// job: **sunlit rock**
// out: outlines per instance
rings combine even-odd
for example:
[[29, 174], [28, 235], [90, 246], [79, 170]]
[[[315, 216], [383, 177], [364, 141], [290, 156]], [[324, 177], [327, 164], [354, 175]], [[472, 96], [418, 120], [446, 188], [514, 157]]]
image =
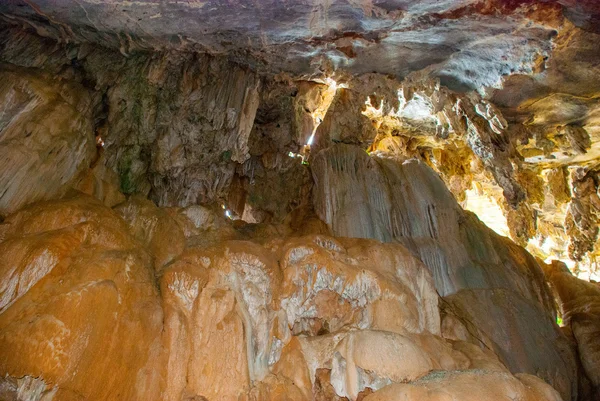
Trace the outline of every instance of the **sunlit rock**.
[[[336, 235], [377, 239], [388, 242], [397, 241], [403, 243], [417, 254], [432, 273], [436, 288], [443, 297], [460, 299], [464, 294], [477, 293], [482, 294], [465, 302], [465, 307], [478, 309], [465, 317], [469, 321], [481, 321], [475, 325], [490, 337], [494, 349], [513, 372], [539, 373], [557, 387], [566, 399], [577, 393], [572, 384], [576, 373], [574, 358], [567, 346], [565, 337], [556, 329], [551, 315], [552, 299], [541, 270], [534, 258], [506, 239], [490, 233], [481, 223], [462, 210], [437, 176], [423, 164], [412, 160], [400, 164], [391, 159], [382, 159], [369, 156], [355, 147], [340, 145], [321, 152], [315, 159], [313, 171], [316, 183], [314, 194], [316, 211]], [[529, 346], [541, 335], [545, 339], [539, 343], [552, 343], [551, 351]], [[518, 319], [520, 323], [511, 325], [512, 308], [525, 311], [528, 315]], [[518, 334], [496, 330], [499, 321], [518, 330]], [[498, 313], [497, 319], [489, 320], [492, 313]], [[494, 322], [487, 330], [485, 324]], [[486, 299], [499, 299], [490, 303]], [[525, 356], [525, 349], [532, 354]], [[511, 302], [517, 302], [517, 306], [511, 306]]]

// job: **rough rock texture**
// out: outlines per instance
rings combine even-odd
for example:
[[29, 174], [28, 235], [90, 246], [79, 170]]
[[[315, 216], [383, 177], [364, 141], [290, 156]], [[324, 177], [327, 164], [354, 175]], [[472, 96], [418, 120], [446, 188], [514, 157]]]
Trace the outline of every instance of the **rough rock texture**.
[[563, 263], [555, 261], [549, 265], [544, 265], [544, 270], [558, 301], [564, 325], [571, 331], [576, 343], [582, 366], [585, 374], [592, 384], [591, 394], [596, 394], [596, 400], [600, 392], [600, 377], [597, 367], [600, 360], [600, 347], [597, 340], [600, 329], [600, 286], [596, 283], [588, 283], [573, 276]]
[[[596, 278], [600, 211], [600, 84], [600, 8], [595, 0], [391, 1], [178, 1], [17, 0], [0, 4], [0, 390], [0, 400], [209, 400], [271, 401], [448, 400], [598, 401], [599, 394], [598, 283], [580, 281], [559, 263], [543, 264], [550, 256], [566, 261], [574, 274]], [[516, 242], [492, 232], [482, 223], [505, 225], [497, 229]], [[477, 209], [480, 220], [462, 207]]]
[[99, 399], [153, 399], [161, 387], [160, 337], [163, 315], [149, 255], [129, 233], [126, 224], [112, 211], [90, 198], [84, 197], [32, 206], [10, 216], [2, 225], [2, 255], [0, 302], [0, 367], [3, 376], [41, 378], [57, 400]]
[[[344, 67], [355, 73], [376, 72], [403, 77], [411, 71], [436, 64], [436, 74], [458, 87], [474, 88], [496, 84], [501, 75], [516, 71], [530, 72], [538, 53], [550, 50], [551, 27], [537, 17], [538, 9], [554, 8], [554, 3], [531, 6], [528, 1], [507, 2], [440, 1], [429, 0], [414, 2], [410, 1], [372, 2], [343, 1], [327, 2], [300, 1], [290, 2], [267, 1], [249, 5], [236, 1], [226, 5], [217, 1], [157, 4], [150, 2], [119, 4], [112, 1], [85, 2], [69, 1], [58, 4], [48, 0], [34, 2], [20, 1], [4, 4], [0, 10], [11, 23], [26, 21], [42, 34], [67, 42], [92, 42], [118, 49], [125, 54], [148, 49], [174, 49], [215, 53], [227, 53], [262, 70], [309, 73], [320, 67]], [[583, 17], [585, 12], [594, 12], [591, 21], [600, 13], [592, 2], [586, 2], [586, 8], [573, 7], [573, 12], [582, 13], [578, 24], [595, 27]], [[500, 64], [493, 58], [503, 54], [505, 58]], [[463, 74], [471, 65], [476, 66], [471, 74]], [[373, 67], [373, 59], [381, 61]]]
[[[116, 205], [113, 174], [118, 174], [121, 191], [142, 194], [164, 206], [218, 203], [225, 204], [233, 215], [249, 222], [283, 221], [288, 213], [306, 207], [311, 178], [298, 162], [316, 151], [337, 142], [359, 144], [365, 149], [422, 159], [436, 170], [463, 205], [468, 205], [473, 189], [500, 209], [511, 237], [540, 257], [563, 259], [575, 271], [595, 278], [598, 235], [594, 228], [596, 208], [581, 207], [581, 200], [564, 198], [585, 174], [598, 182], [598, 60], [596, 23], [600, 12], [595, 2], [537, 1], [357, 2], [295, 2], [291, 5], [264, 3], [245, 8], [234, 2], [225, 8], [218, 2], [167, 3], [158, 8], [154, 3], [115, 4], [109, 1], [81, 2], [17, 1], [1, 5], [2, 21], [1, 60], [13, 66], [38, 69], [90, 91], [93, 108], [90, 125], [107, 150], [77, 187]], [[553, 171], [567, 171], [566, 187], [552, 185]], [[582, 216], [585, 227], [573, 223], [573, 214]]]
[[107, 92], [108, 110], [106, 144], [109, 165], [116, 166], [121, 178], [121, 187], [124, 193], [138, 192], [148, 194], [160, 205], [186, 205], [220, 198], [231, 181], [236, 162], [244, 162], [248, 156], [247, 144], [258, 104], [258, 79], [255, 75], [235, 66], [210, 57], [181, 56], [177, 54], [165, 54], [149, 63], [146, 57], [130, 60], [118, 72], [120, 76]]
[[[114, 209], [129, 225], [131, 231], [135, 238], [146, 246], [154, 257], [154, 263], [157, 269], [159, 269], [181, 254], [185, 248], [186, 242], [184, 231], [178, 222], [166, 211], [155, 206], [152, 202], [141, 197], [132, 196], [125, 202], [116, 206]], [[164, 238], [169, 238], [168, 242], [164, 241]]]
[[92, 99], [88, 92], [80, 86], [68, 83], [52, 83], [49, 76], [41, 76], [9, 68], [0, 72], [0, 101], [2, 105], [0, 116], [0, 169], [2, 173], [0, 180], [0, 214], [5, 215], [15, 211], [27, 204], [39, 200], [49, 199], [62, 195], [70, 183], [91, 164], [96, 155], [96, 147], [91, 127]]
[[[314, 120], [312, 113], [325, 114], [321, 104], [328, 85], [309, 82], [294, 84], [269, 80], [261, 92], [261, 78], [254, 72], [222, 57], [174, 52], [140, 53], [127, 58], [117, 51], [80, 45], [64, 49], [47, 39], [13, 29], [0, 46], [2, 59], [10, 63], [3, 67], [11, 71], [26, 67], [43, 76], [58, 75], [59, 80], [73, 85], [89, 103], [74, 101], [86, 113], [79, 119], [69, 118], [64, 112], [60, 115], [72, 124], [88, 124], [74, 132], [70, 141], [86, 139], [88, 154], [78, 169], [89, 167], [93, 170], [77, 180], [75, 187], [102, 199], [113, 205], [122, 201], [112, 189], [116, 183], [123, 194], [144, 194], [161, 206], [184, 206], [201, 203], [227, 203], [236, 215], [243, 216], [247, 204], [247, 218], [261, 221], [273, 218], [280, 221], [302, 202], [309, 173], [287, 153], [297, 151], [313, 131]], [[4, 119], [17, 119], [20, 111], [8, 91], [3, 103]], [[37, 85], [40, 91], [52, 92], [59, 90], [42, 86], [35, 74], [19, 77], [25, 85]], [[21, 169], [21, 177], [33, 161], [12, 159], [11, 169]], [[43, 198], [21, 190], [22, 201], [17, 206]], [[31, 53], [49, 46], [55, 47], [46, 57], [33, 57]], [[46, 117], [58, 128], [65, 129], [48, 113]], [[94, 145], [94, 135], [101, 146], [97, 156]], [[32, 177], [38, 177], [43, 171], [35, 168]], [[66, 181], [79, 170], [75, 170], [61, 179]], [[30, 185], [30, 191], [39, 190], [39, 185]], [[274, 180], [286, 185], [275, 185]], [[288, 197], [287, 204], [280, 200]]]
[[455, 373], [445, 374], [435, 373], [412, 384], [394, 384], [365, 398], [364, 401], [391, 401], [412, 399], [437, 401], [455, 399], [467, 401], [489, 401], [501, 399], [507, 396], [526, 401], [543, 399], [561, 401], [559, 394], [545, 383], [534, 376], [526, 375], [520, 375], [516, 378], [502, 373], [491, 373], [476, 371], [464, 371]]
[[[493, 386], [481, 385], [480, 395], [490, 399], [517, 394], [539, 400], [559, 400], [557, 389], [573, 400], [562, 382], [550, 378], [557, 390], [529, 375], [514, 377], [490, 348], [471, 338], [444, 339], [437, 292], [429, 269], [402, 245], [363, 239], [340, 239], [319, 235], [284, 238], [264, 231], [248, 241], [219, 239], [211, 244], [181, 247], [173, 238], [177, 230], [189, 239], [200, 230], [210, 230], [218, 219], [208, 217], [212, 213], [191, 208], [164, 210], [136, 197], [112, 210], [91, 197], [81, 196], [35, 204], [9, 216], [0, 226], [0, 244], [6, 257], [1, 266], [0, 352], [1, 390], [7, 399], [81, 400], [140, 399], [275, 400], [362, 399], [393, 391], [397, 383], [410, 383], [405, 391], [419, 391], [420, 386], [446, 377], [459, 394], [469, 380], [483, 383], [490, 378], [501, 381]], [[555, 350], [556, 344], [544, 337], [527, 346], [543, 351]], [[229, 235], [250, 238], [241, 225]], [[514, 315], [514, 321], [525, 326], [528, 316]], [[537, 361], [534, 351], [520, 358]], [[542, 309], [538, 312], [550, 320], [550, 311]], [[505, 336], [509, 344], [517, 339]]]
[[[101, 48], [92, 49], [82, 46], [69, 49], [58, 49], [46, 58], [32, 60], [23, 53], [49, 44], [32, 35], [16, 34], [12, 41], [3, 42], [4, 58], [15, 66], [40, 68], [49, 73], [58, 74], [67, 82], [73, 80], [93, 91], [94, 95], [85, 109], [88, 127], [78, 132], [81, 137], [88, 136], [90, 146], [94, 150], [93, 135], [103, 142], [105, 157], [101, 162], [119, 174], [120, 188], [123, 193], [140, 193], [148, 195], [161, 205], [185, 205], [224, 198], [234, 173], [236, 162], [243, 163], [248, 157], [248, 141], [258, 104], [260, 79], [255, 74], [224, 59], [201, 55], [188, 55], [179, 53], [141, 54], [127, 58], [116, 52]], [[19, 114], [19, 110], [7, 103], [7, 119]], [[79, 120], [67, 119], [72, 125]]]
[[[319, 153], [313, 160], [315, 211], [331, 228], [333, 235], [376, 239], [388, 242], [396, 241], [404, 244], [416, 254], [431, 271], [438, 291], [449, 305], [453, 315], [468, 325], [472, 324], [483, 334], [480, 338], [471, 328], [470, 333], [477, 340], [493, 348], [512, 371], [539, 374], [559, 388], [566, 399], [577, 390], [572, 385], [576, 376], [576, 365], [565, 338], [556, 327], [550, 313], [553, 302], [541, 269], [532, 257], [506, 239], [490, 232], [475, 217], [464, 212], [438, 177], [422, 163], [410, 160], [401, 164], [392, 159], [371, 158], [357, 146], [337, 145]], [[544, 350], [532, 344], [552, 344], [549, 349]], [[503, 330], [498, 330], [498, 322], [502, 322]], [[520, 315], [514, 323], [515, 314]]]

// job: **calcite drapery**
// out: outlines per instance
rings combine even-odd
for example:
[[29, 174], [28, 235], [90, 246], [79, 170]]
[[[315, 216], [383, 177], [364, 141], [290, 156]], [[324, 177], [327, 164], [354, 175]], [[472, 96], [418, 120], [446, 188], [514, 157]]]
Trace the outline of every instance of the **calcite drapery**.
[[[453, 313], [465, 322], [472, 322], [486, 339], [475, 337], [492, 348], [512, 371], [539, 374], [559, 388], [566, 399], [576, 393], [576, 367], [566, 339], [554, 324], [551, 313], [553, 301], [539, 266], [532, 256], [506, 239], [492, 233], [473, 216], [463, 211], [440, 179], [425, 164], [410, 160], [403, 163], [390, 159], [371, 157], [356, 146], [337, 145], [320, 152], [313, 160], [313, 173], [315, 181], [314, 198], [316, 212], [331, 228], [333, 235], [376, 239], [389, 242], [396, 241], [404, 244], [416, 254], [431, 271], [438, 292], [452, 307]], [[530, 345], [553, 344], [548, 350]], [[523, 316], [510, 323], [516, 311]], [[497, 330], [498, 322], [507, 327], [501, 331]], [[497, 318], [490, 320], [489, 315], [495, 313]]]
[[[0, 222], [0, 399], [59, 400], [352, 400], [418, 397], [427, 400], [455, 398], [587, 401], [598, 393], [596, 287], [580, 282], [555, 264], [542, 275], [539, 262], [515, 244], [490, 232], [453, 200], [465, 201], [473, 185], [499, 203], [514, 239], [522, 245], [538, 234], [540, 256], [565, 254], [569, 240], [572, 260], [592, 258], [598, 250], [598, 56], [598, 8], [589, 2], [513, 1], [260, 2], [248, 7], [238, 2], [144, 2], [78, 1], [71, 6], [46, 0], [17, 0], [0, 5]], [[565, 327], [555, 325], [557, 301]], [[549, 252], [545, 237], [557, 241]]]
[[[559, 395], [550, 386], [526, 375], [514, 378], [491, 351], [482, 349], [471, 338], [444, 340], [434, 281], [428, 269], [402, 245], [363, 239], [345, 239], [314, 235], [286, 239], [270, 236], [254, 238], [233, 228], [232, 236], [247, 240], [219, 240], [183, 249], [171, 238], [181, 234], [189, 240], [215, 229], [219, 217], [203, 218], [212, 212], [189, 209], [165, 211], [136, 199], [115, 208], [128, 220], [88, 196], [36, 204], [8, 217], [0, 227], [0, 246], [6, 256], [0, 266], [1, 281], [0, 348], [3, 390], [12, 395], [18, 391], [36, 400], [125, 399], [186, 399], [309, 400], [333, 394], [354, 400], [383, 391], [392, 383], [411, 381], [416, 388], [435, 370], [444, 370], [444, 377], [453, 377], [461, 369], [460, 378], [502, 377], [504, 384], [481, 394], [491, 398], [514, 393], [539, 394], [539, 400], [557, 401]], [[165, 236], [156, 236], [158, 226]], [[24, 380], [30, 376], [43, 381]]]

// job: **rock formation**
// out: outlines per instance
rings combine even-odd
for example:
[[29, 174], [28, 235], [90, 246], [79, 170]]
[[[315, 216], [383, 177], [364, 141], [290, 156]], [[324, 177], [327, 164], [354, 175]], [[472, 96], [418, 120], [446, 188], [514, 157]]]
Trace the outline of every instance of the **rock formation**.
[[[0, 4], [0, 325], [0, 401], [140, 400], [341, 401], [449, 400], [600, 401], [600, 288], [596, 282], [600, 216], [599, 139], [600, 9], [594, 1], [372, 1], [146, 2], [17, 0]], [[505, 237], [486, 226], [493, 218], [504, 223]], [[472, 208], [474, 198], [490, 206]]]
[[[540, 373], [567, 399], [576, 399], [575, 357], [566, 350], [561, 359], [543, 351], [560, 352], [561, 336], [546, 310], [537, 302], [540, 316], [502, 315], [501, 305], [496, 324], [508, 325], [511, 319], [524, 327], [520, 337], [496, 333], [511, 348], [494, 351], [493, 334], [487, 345], [480, 343], [487, 327], [481, 323], [481, 338], [459, 319], [476, 324], [485, 317], [477, 310], [459, 311], [450, 324], [440, 311], [441, 303], [453, 303], [438, 297], [435, 280], [427, 267], [403, 245], [360, 239], [340, 239], [314, 234], [284, 239], [276, 235], [253, 237], [232, 228], [231, 238], [184, 248], [186, 233], [180, 221], [150, 203], [135, 199], [112, 210], [90, 197], [79, 195], [62, 200], [38, 203], [9, 216], [2, 225], [2, 301], [0, 319], [0, 349], [5, 389], [36, 399], [193, 399], [200, 396], [210, 400], [249, 399], [279, 399], [276, 394], [286, 394], [286, 399], [305, 400], [318, 396], [317, 378], [328, 370], [329, 384], [337, 395], [352, 400], [395, 383], [414, 382], [416, 386], [432, 374], [464, 377], [502, 377], [507, 384], [486, 394], [489, 399], [516, 391], [526, 394], [540, 392], [549, 400], [560, 399], [559, 393], [541, 380], [521, 372], [517, 380], [508, 371]], [[535, 337], [543, 344], [536, 348], [529, 339], [546, 323], [554, 338]], [[23, 388], [25, 376], [43, 381], [36, 388]], [[205, 232], [215, 229], [202, 223], [196, 228]], [[454, 335], [461, 330], [474, 336]], [[536, 366], [519, 365], [519, 359]], [[172, 211], [185, 217], [186, 210]], [[165, 257], [165, 247], [174, 252]]]

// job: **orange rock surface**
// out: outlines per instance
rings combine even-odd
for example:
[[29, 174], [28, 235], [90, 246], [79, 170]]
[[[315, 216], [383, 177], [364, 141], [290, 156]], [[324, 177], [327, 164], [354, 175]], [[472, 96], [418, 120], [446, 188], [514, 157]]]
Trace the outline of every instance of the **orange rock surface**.
[[429, 270], [401, 244], [383, 244], [373, 240], [334, 238], [322, 235], [218, 241], [210, 245], [182, 245], [181, 216], [186, 216], [184, 209], [167, 212], [141, 200], [131, 199], [112, 210], [89, 196], [78, 196], [31, 205], [8, 217], [0, 226], [2, 260], [0, 264], [0, 373], [3, 377], [0, 394], [24, 394], [34, 400], [285, 400], [296, 401], [316, 399], [383, 400], [409, 399], [430, 400], [462, 399], [495, 400], [504, 397], [553, 401], [562, 399], [551, 386], [529, 375], [513, 375], [490, 348], [473, 338], [452, 338], [442, 326], [439, 297]]

